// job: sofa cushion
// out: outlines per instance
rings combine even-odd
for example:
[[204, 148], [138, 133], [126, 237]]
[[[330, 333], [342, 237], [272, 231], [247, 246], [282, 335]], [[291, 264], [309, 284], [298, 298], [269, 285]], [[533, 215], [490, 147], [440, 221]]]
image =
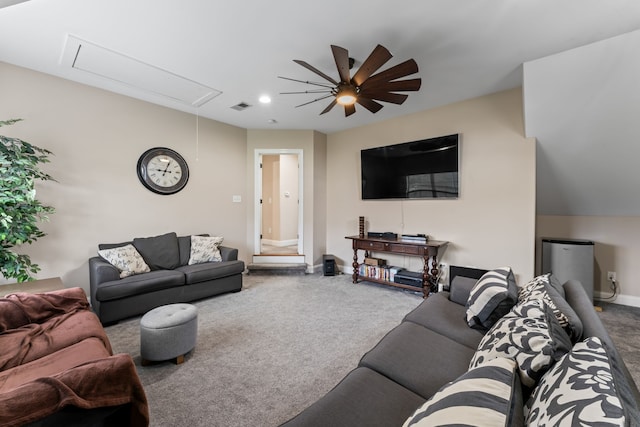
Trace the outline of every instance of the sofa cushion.
[[[178, 241], [180, 257], [180, 265], [183, 266], [188, 265], [189, 260], [190, 256], [191, 246], [191, 235], [186, 236], [179, 236]], [[199, 236], [204, 236], [208, 237], [210, 234], [199, 234]]]
[[482, 339], [471, 361], [469, 368], [473, 368], [492, 358], [499, 357], [513, 358], [517, 361], [523, 386], [532, 388], [553, 363], [559, 359], [571, 349], [571, 342], [566, 333], [558, 323], [555, 317], [546, 304], [540, 300], [533, 300], [518, 305], [495, 324]]
[[474, 350], [420, 325], [410, 322], [403, 322], [388, 333], [375, 347], [363, 356], [359, 364], [374, 370], [427, 399], [440, 389], [446, 383], [453, 380], [468, 370], [469, 362], [474, 354]]
[[171, 288], [185, 284], [185, 278], [183, 273], [175, 270], [155, 270], [142, 275], [137, 275], [124, 278], [119, 280], [100, 284], [96, 292], [96, 299], [101, 302], [119, 299], [164, 289]]
[[564, 288], [561, 295], [554, 284], [552, 285], [553, 280], [551, 274], [544, 274], [533, 279], [519, 289], [518, 298], [520, 302], [527, 301], [534, 299], [541, 299], [551, 308], [558, 321], [568, 334], [573, 343], [581, 340], [583, 328], [581, 320], [564, 298]]
[[230, 276], [237, 274], [241, 274], [244, 270], [244, 263], [241, 261], [225, 261], [223, 262], [215, 262], [203, 263], [179, 267], [175, 270], [184, 273], [185, 279], [185, 284], [188, 285]]
[[506, 314], [517, 302], [517, 294], [518, 290], [512, 270], [508, 267], [504, 267], [487, 272], [479, 279], [471, 291], [469, 298], [466, 304], [466, 318], [467, 322], [470, 327], [485, 330], [489, 329], [495, 322]]
[[188, 263], [190, 265], [206, 262], [218, 261], [222, 260], [219, 247], [223, 241], [223, 237], [213, 237], [192, 235], [191, 238], [191, 242], [190, 257]]
[[480, 330], [469, 328], [463, 320], [465, 315], [465, 306], [451, 301], [448, 292], [439, 292], [430, 296], [421, 303], [413, 310], [405, 316], [404, 321], [412, 322], [423, 326], [449, 338], [474, 350], [476, 349], [484, 334]]
[[591, 337], [578, 344], [544, 375], [525, 405], [525, 415], [528, 425], [535, 426], [549, 425], [560, 426], [591, 425], [638, 425], [630, 422], [623, 406], [621, 392], [610, 357], [603, 344], [597, 337]]
[[148, 272], [151, 270], [134, 246], [128, 243], [127, 245], [110, 249], [99, 250], [97, 254], [115, 267], [120, 271], [120, 278], [124, 278], [133, 275]]
[[470, 293], [476, 284], [478, 280], [472, 278], [461, 276], [456, 276], [452, 281], [450, 287], [450, 300], [465, 307], [469, 297]]
[[113, 243], [104, 243], [98, 244], [98, 249], [100, 250], [111, 249], [125, 246], [134, 243], [131, 241], [125, 241], [127, 242]]
[[365, 367], [358, 367], [352, 371], [335, 387], [325, 395], [288, 422], [284, 423], [280, 427], [290, 427], [365, 426], [369, 427], [400, 426], [416, 407], [423, 403], [424, 399], [380, 374]]
[[149, 266], [151, 270], [170, 270], [180, 266], [180, 256], [177, 236], [175, 232], [171, 232], [162, 235], [143, 238], [134, 238], [133, 244]]
[[454, 381], [444, 386], [430, 399], [425, 403], [404, 423], [403, 427], [420, 427], [449, 425], [488, 426], [524, 426], [522, 392], [515, 360], [503, 358], [497, 358], [486, 362], [462, 375]]

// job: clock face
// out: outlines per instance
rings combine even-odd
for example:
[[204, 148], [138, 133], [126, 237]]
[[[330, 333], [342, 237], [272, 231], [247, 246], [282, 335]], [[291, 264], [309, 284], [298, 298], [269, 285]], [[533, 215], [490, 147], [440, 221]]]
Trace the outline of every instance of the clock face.
[[189, 175], [189, 171], [186, 162], [182, 156], [176, 152], [170, 149], [162, 147], [157, 147], [149, 150], [142, 154], [138, 161], [137, 170], [138, 176], [142, 184], [151, 191], [160, 194], [167, 195], [176, 193], [182, 189], [186, 185]]

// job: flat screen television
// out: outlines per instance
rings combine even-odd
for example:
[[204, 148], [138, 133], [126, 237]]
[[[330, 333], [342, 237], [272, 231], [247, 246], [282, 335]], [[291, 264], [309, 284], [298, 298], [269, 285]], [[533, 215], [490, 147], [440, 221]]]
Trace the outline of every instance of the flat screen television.
[[397, 144], [361, 150], [361, 169], [362, 199], [448, 199], [457, 198], [459, 193], [459, 134], [445, 136]]

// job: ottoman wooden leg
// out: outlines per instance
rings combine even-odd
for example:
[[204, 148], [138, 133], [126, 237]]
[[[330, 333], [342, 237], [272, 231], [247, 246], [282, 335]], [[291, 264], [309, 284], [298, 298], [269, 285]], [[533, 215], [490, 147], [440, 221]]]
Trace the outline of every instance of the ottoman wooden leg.
[[175, 363], [178, 365], [183, 363], [184, 361], [184, 355], [180, 355], [175, 358]]

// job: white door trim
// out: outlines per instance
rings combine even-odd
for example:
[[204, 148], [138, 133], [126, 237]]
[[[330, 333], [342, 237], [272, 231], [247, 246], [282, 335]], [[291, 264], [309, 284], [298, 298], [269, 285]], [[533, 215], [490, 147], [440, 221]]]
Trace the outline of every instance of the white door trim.
[[263, 155], [288, 154], [296, 154], [298, 158], [298, 191], [299, 195], [298, 204], [298, 254], [303, 255], [303, 242], [304, 238], [303, 233], [303, 214], [304, 210], [303, 203], [304, 198], [303, 177], [303, 149], [274, 149], [258, 148], [254, 150], [254, 194], [254, 216], [255, 220], [254, 225], [254, 254], [260, 254], [261, 246], [260, 238], [262, 223], [262, 210], [260, 200], [262, 197], [262, 171], [260, 167]]

